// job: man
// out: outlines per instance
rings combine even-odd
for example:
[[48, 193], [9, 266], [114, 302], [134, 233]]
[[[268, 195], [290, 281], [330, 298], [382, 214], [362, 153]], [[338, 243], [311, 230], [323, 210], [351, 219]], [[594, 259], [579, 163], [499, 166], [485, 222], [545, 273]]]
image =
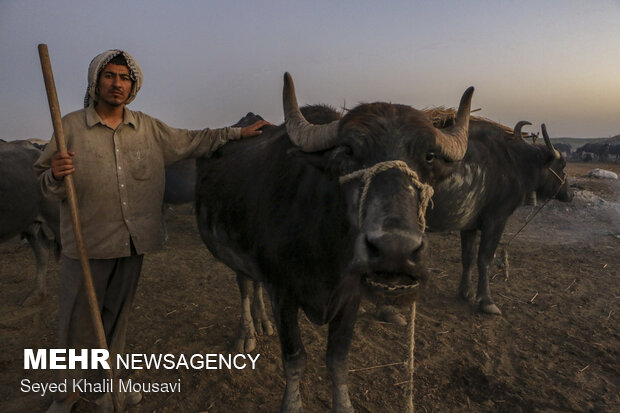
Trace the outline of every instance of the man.
[[[73, 232], [64, 179], [72, 173], [78, 199], [83, 233], [111, 360], [124, 351], [126, 328], [140, 273], [144, 254], [161, 248], [163, 240], [161, 218], [164, 187], [164, 166], [185, 158], [208, 156], [228, 141], [258, 135], [268, 122], [261, 121], [247, 127], [195, 130], [175, 129], [143, 113], [129, 110], [126, 106], [134, 99], [141, 86], [143, 73], [132, 55], [120, 50], [109, 50], [95, 57], [89, 67], [85, 108], [66, 115], [62, 121], [69, 154], [61, 155], [53, 138], [35, 165], [43, 191], [47, 195], [61, 199], [61, 237], [63, 253], [60, 275], [59, 308], [59, 348], [96, 348], [94, 328], [90, 320], [88, 305], [82, 279], [82, 271]], [[113, 412], [111, 393], [77, 394], [68, 389], [68, 393], [57, 393], [48, 413], [69, 412], [79, 397], [95, 401], [98, 412]], [[126, 395], [126, 404], [137, 404], [142, 397], [138, 392]], [[60, 371], [61, 379], [81, 374], [81, 378], [89, 372]]]

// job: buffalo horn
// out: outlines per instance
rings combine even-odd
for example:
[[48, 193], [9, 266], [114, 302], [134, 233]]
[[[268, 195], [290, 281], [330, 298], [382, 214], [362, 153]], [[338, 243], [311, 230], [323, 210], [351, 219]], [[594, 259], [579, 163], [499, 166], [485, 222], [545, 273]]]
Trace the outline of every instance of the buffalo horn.
[[335, 146], [338, 138], [338, 129], [339, 121], [334, 121], [328, 124], [320, 125], [315, 125], [308, 122], [304, 117], [299, 109], [295, 93], [294, 83], [290, 75], [287, 71], [284, 75], [283, 104], [285, 122], [287, 131], [292, 142], [306, 152], [314, 152], [324, 150]]
[[559, 159], [561, 156], [559, 152], [554, 148], [551, 142], [548, 134], [546, 128], [545, 124], [542, 124], [541, 127], [542, 132], [545, 143], [550, 152], [553, 153], [555, 159]]
[[520, 121], [515, 125], [514, 130], [514, 137], [515, 139], [519, 139], [523, 137], [522, 136], [521, 130], [523, 126], [528, 125], [532, 125], [530, 122], [526, 121]]
[[436, 138], [437, 144], [440, 146], [442, 155], [447, 159], [451, 161], [458, 161], [462, 159], [467, 151], [468, 139], [468, 131], [471, 107], [471, 101], [475, 87], [471, 86], [465, 91], [461, 99], [457, 113], [455, 124], [449, 128], [437, 131]]

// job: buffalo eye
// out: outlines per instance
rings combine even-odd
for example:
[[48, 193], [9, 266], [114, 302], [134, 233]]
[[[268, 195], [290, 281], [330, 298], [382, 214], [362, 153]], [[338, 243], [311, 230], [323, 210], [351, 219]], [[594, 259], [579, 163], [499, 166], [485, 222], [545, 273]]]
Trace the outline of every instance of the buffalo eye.
[[342, 148], [342, 153], [344, 156], [351, 157], [353, 156], [353, 149], [348, 145], [342, 145], [341, 150]]
[[329, 162], [330, 168], [334, 173], [342, 175], [344, 173], [348, 173], [348, 169], [350, 169], [353, 161], [353, 151], [351, 147], [347, 145], [340, 145], [331, 151], [329, 158]]
[[353, 151], [351, 147], [347, 145], [341, 145], [332, 151], [331, 158], [333, 160], [340, 162], [353, 156]]
[[436, 156], [434, 152], [430, 151], [428, 152], [427, 152], [425, 157], [425, 161], [430, 164], [431, 163], [432, 163]]

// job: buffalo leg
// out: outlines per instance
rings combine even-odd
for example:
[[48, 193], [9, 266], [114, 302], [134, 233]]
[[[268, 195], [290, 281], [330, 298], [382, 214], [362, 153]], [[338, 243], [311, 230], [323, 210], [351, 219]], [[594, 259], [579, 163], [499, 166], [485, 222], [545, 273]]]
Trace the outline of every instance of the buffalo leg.
[[272, 300], [272, 308], [279, 336], [286, 379], [286, 387], [280, 411], [283, 413], [297, 413], [303, 410], [300, 390], [300, 383], [304, 373], [306, 365], [306, 353], [301, 338], [298, 322], [298, 306], [284, 298], [287, 294], [285, 293], [281, 295], [270, 291], [270, 295]]
[[475, 256], [475, 245], [477, 230], [471, 230], [461, 231], [461, 251], [462, 275], [459, 287], [459, 296], [465, 300], [468, 300], [472, 298], [471, 280], [471, 274]]
[[354, 412], [349, 396], [348, 387], [348, 354], [360, 300], [358, 296], [349, 300], [343, 308], [329, 324], [329, 328], [327, 350], [327, 366], [332, 382], [332, 411], [336, 413], [350, 413]]
[[254, 295], [252, 303], [252, 317], [254, 321], [254, 326], [257, 334], [260, 335], [265, 334], [269, 336], [273, 335], [274, 332], [272, 324], [266, 312], [263, 294], [263, 287], [262, 282], [253, 282]]
[[503, 231], [504, 223], [499, 224], [495, 224], [490, 228], [482, 228], [478, 257], [478, 268], [479, 274], [477, 292], [477, 298], [479, 305], [480, 311], [490, 314], [500, 315], [501, 311], [494, 303], [491, 297], [489, 284], [488, 271]]
[[47, 247], [40, 231], [35, 231], [34, 233], [28, 232], [23, 234], [30, 245], [35, 255], [36, 265], [35, 289], [30, 293], [24, 301], [23, 305], [31, 305], [42, 299], [46, 294], [46, 276], [49, 257], [49, 250]]
[[237, 281], [241, 298], [241, 315], [238, 330], [237, 338], [235, 344], [235, 351], [238, 353], [248, 353], [254, 350], [256, 346], [256, 333], [251, 310], [251, 304], [253, 285], [253, 281], [243, 274], [238, 272], [237, 275]]

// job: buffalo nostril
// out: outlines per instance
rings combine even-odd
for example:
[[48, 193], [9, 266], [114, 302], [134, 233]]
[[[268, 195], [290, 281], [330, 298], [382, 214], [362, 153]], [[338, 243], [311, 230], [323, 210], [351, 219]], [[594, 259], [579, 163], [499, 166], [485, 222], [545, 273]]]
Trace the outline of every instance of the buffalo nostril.
[[424, 251], [426, 247], [426, 242], [423, 238], [422, 241], [419, 245], [419, 247], [415, 249], [412, 253], [410, 257], [411, 262], [416, 262], [420, 260]]
[[366, 234], [365, 245], [368, 258], [375, 261], [382, 261], [392, 263], [388, 266], [396, 267], [409, 265], [411, 261], [415, 262], [419, 259], [419, 255], [424, 246], [422, 233], [417, 234], [406, 232], [388, 232], [379, 231]]
[[369, 259], [375, 259], [380, 257], [381, 255], [381, 250], [376, 244], [375, 246], [376, 239], [377, 238], [373, 239], [368, 236], [367, 236], [365, 240], [365, 244], [367, 253]]

